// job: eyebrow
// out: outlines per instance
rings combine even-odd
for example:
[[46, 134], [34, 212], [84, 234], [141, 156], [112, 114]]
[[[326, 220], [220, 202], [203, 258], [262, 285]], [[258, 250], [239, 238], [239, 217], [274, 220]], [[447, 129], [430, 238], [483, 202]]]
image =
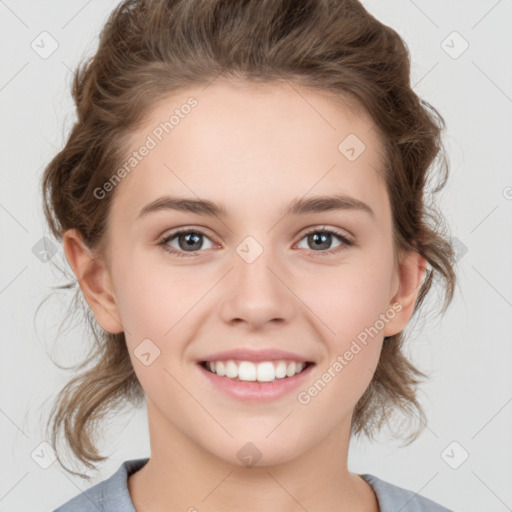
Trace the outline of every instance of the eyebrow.
[[[365, 203], [357, 199], [347, 196], [339, 195], [328, 196], [324, 195], [307, 198], [294, 199], [289, 205], [280, 212], [280, 216], [301, 215], [331, 211], [344, 210], [352, 210], [365, 212], [375, 219], [375, 214], [371, 207]], [[137, 215], [137, 219], [145, 216], [153, 212], [164, 210], [173, 210], [210, 216], [225, 217], [227, 213], [226, 208], [221, 204], [217, 204], [208, 200], [201, 199], [183, 198], [168, 196], [162, 196], [149, 203], [142, 208]]]

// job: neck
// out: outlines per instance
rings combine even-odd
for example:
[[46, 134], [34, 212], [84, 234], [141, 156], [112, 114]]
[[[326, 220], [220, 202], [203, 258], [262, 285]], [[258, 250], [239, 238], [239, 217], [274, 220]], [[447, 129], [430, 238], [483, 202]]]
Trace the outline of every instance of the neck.
[[[192, 511], [196, 510], [223, 511], [228, 504], [230, 510], [243, 510], [247, 512], [293, 512], [299, 509], [344, 512], [379, 512], [377, 500], [372, 488], [360, 477], [348, 471], [347, 464], [350, 424], [329, 434], [317, 445], [295, 457], [276, 464], [268, 465], [259, 464], [250, 467], [224, 460], [213, 454], [166, 422], [156, 421], [158, 417], [154, 410], [149, 417], [154, 419], [149, 424], [152, 455], [144, 467], [129, 477], [128, 484], [130, 495], [136, 511], [151, 510], [155, 512], [174, 510]], [[148, 411], [152, 405], [148, 400]]]

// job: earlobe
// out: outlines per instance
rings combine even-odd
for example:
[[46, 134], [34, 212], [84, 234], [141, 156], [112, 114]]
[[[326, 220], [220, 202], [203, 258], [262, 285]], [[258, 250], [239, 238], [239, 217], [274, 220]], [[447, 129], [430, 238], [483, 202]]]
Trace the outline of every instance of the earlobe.
[[106, 331], [112, 333], [119, 333], [123, 330], [112, 284], [109, 271], [104, 261], [98, 257], [86, 246], [79, 232], [75, 229], [70, 229], [63, 234], [63, 246], [66, 257], [77, 279], [83, 294], [99, 325]]
[[383, 332], [384, 336], [392, 336], [404, 330], [413, 314], [417, 299], [425, 274], [427, 266], [427, 262], [425, 258], [414, 250], [403, 254], [398, 271], [398, 290], [390, 302], [396, 314], [386, 325]]

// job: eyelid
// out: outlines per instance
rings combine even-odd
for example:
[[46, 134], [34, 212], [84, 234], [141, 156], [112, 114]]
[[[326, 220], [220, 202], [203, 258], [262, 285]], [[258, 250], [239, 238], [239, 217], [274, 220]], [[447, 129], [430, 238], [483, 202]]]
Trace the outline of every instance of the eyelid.
[[[331, 227], [328, 225], [322, 225], [314, 224], [299, 231], [294, 237], [294, 238], [298, 236], [302, 233], [302, 237], [313, 232], [322, 231], [328, 231], [332, 232], [338, 236], [346, 238], [350, 241], [354, 241], [354, 237], [350, 232], [345, 229], [343, 233], [339, 231], [340, 228]], [[197, 232], [212, 239], [212, 235], [208, 235], [209, 229], [201, 226], [194, 226], [184, 226], [166, 231], [158, 237], [158, 240], [168, 239], [168, 238], [184, 232]]]
[[196, 232], [210, 238], [213, 236], [209, 234], [209, 230], [207, 228], [200, 226], [183, 226], [181, 227], [172, 229], [164, 231], [164, 233], [157, 238], [160, 240], [165, 239], [176, 235], [184, 232], [188, 233], [192, 232]]
[[302, 233], [299, 239], [299, 242], [305, 237], [311, 234], [320, 232], [321, 233], [329, 233], [339, 238], [342, 242], [340, 246], [330, 249], [324, 251], [320, 251], [306, 250], [312, 253], [318, 252], [317, 253], [326, 255], [335, 253], [340, 252], [345, 248], [349, 247], [353, 247], [357, 246], [355, 238], [351, 234], [349, 235], [342, 233], [336, 228], [332, 228], [325, 226], [317, 226], [313, 227]]
[[[329, 233], [339, 238], [342, 242], [340, 246], [331, 249], [320, 251], [315, 251], [310, 249], [306, 249], [307, 254], [329, 255], [340, 252], [348, 247], [357, 245], [352, 234], [347, 235], [340, 232], [338, 228], [331, 228], [326, 225], [313, 225], [308, 228], [304, 228], [297, 243], [310, 234], [321, 232]], [[186, 234], [195, 233], [210, 239], [215, 245], [216, 243], [206, 232], [206, 228], [199, 228], [191, 226], [184, 226], [170, 231], [159, 237], [158, 245], [168, 252], [179, 256], [192, 257], [197, 256], [202, 252], [206, 252], [203, 250], [193, 251], [189, 253], [186, 251], [178, 250], [172, 247], [167, 246], [168, 242], [181, 234]]]
[[342, 232], [341, 228], [331, 227], [328, 225], [320, 225], [316, 224], [318, 225], [313, 225], [298, 233], [302, 233], [302, 237], [308, 234], [313, 232], [324, 231], [331, 232], [339, 236], [347, 239], [352, 241], [354, 238], [350, 232], [345, 229]]
[[[208, 234], [206, 228], [200, 228], [189, 226], [185, 226], [166, 232], [158, 238], [158, 245], [165, 246], [172, 239], [182, 234], [195, 233], [211, 240], [213, 245], [220, 245], [212, 239], [214, 238]], [[191, 255], [196, 254], [200, 252], [205, 252], [202, 250], [199, 251], [192, 252], [188, 254]], [[176, 251], [179, 252], [186, 252], [184, 251]]]

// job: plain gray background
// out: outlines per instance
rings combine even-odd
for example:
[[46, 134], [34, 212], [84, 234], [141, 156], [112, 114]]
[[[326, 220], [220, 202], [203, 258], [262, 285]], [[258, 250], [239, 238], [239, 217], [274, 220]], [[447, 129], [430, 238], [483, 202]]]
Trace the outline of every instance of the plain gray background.
[[[512, 314], [512, 186], [511, 157], [512, 136], [511, 1], [365, 0], [367, 10], [402, 34], [412, 54], [412, 81], [418, 94], [434, 105], [446, 120], [451, 177], [439, 200], [453, 236], [457, 238], [459, 283], [453, 303], [445, 317], [430, 317], [414, 324], [407, 349], [414, 362], [432, 378], [421, 387], [420, 397], [429, 421], [420, 438], [404, 449], [383, 434], [377, 443], [352, 441], [349, 461], [350, 471], [370, 473], [431, 498], [455, 510], [471, 512], [503, 512], [512, 509], [512, 347], [510, 329]], [[145, 410], [128, 411], [109, 422], [101, 449], [109, 458], [89, 484], [64, 472], [57, 462], [42, 468], [51, 461], [42, 425], [52, 398], [72, 375], [53, 365], [47, 353], [54, 353], [62, 363], [73, 360], [85, 338], [80, 324], [59, 338], [58, 329], [71, 295], [61, 294], [47, 302], [35, 319], [35, 310], [53, 286], [66, 281], [36, 254], [41, 238], [48, 235], [41, 209], [40, 179], [44, 166], [62, 146], [75, 116], [70, 95], [71, 71], [81, 59], [95, 50], [99, 30], [117, 1], [0, 1], [1, 52], [2, 66], [0, 71], [1, 147], [0, 225], [2, 234], [0, 276], [1, 325], [0, 464], [0, 512], [48, 511], [113, 473], [125, 459], [150, 456]], [[60, 245], [54, 261], [63, 260]]]

